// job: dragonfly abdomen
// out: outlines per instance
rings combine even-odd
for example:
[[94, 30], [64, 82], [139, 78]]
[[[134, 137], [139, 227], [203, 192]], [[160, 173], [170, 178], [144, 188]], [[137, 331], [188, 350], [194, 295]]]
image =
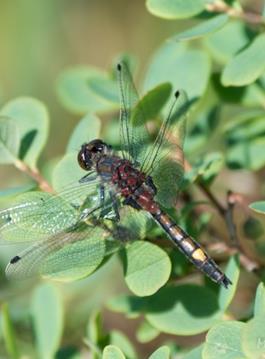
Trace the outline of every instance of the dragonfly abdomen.
[[233, 284], [225, 274], [224, 274], [215, 262], [209, 256], [202, 248], [199, 243], [190, 236], [182, 229], [165, 213], [159, 210], [156, 214], [152, 214], [155, 219], [161, 226], [165, 231], [171, 240], [179, 249], [194, 265], [208, 276], [217, 283], [222, 285], [227, 288], [229, 284]]

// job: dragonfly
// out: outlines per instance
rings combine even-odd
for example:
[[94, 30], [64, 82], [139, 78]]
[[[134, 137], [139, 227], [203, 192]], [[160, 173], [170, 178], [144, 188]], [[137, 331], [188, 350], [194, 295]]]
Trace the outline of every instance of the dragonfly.
[[[117, 77], [120, 96], [120, 148], [116, 151], [101, 139], [95, 139], [83, 144], [77, 155], [78, 164], [85, 174], [73, 184], [55, 195], [39, 192], [28, 193], [11, 207], [0, 212], [0, 238], [9, 241], [22, 242], [33, 241], [33, 244], [11, 259], [6, 269], [7, 276], [13, 278], [23, 278], [37, 274], [49, 277], [63, 277], [70, 273], [71, 278], [85, 276], [101, 265], [102, 259], [120, 249], [137, 227], [138, 215], [146, 216], [160, 226], [170, 240], [198, 269], [215, 282], [227, 288], [232, 282], [196, 240], [183, 230], [168, 213], [167, 208], [175, 207], [177, 194], [184, 174], [183, 144], [185, 135], [185, 126], [188, 108], [188, 97], [182, 89], [176, 92], [167, 115], [164, 119], [153, 141], [148, 126], [148, 120], [144, 106], [144, 102], [139, 99], [128, 65], [122, 61], [117, 66]], [[133, 226], [126, 228], [126, 216], [133, 219]]]

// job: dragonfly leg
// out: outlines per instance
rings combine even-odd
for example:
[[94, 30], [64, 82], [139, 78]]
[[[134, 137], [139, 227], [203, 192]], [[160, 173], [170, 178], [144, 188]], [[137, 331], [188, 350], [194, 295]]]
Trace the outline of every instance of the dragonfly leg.
[[153, 190], [153, 194], [156, 195], [157, 193], [157, 189], [155, 185], [151, 176], [147, 176], [146, 181], [145, 181], [148, 186]]
[[112, 203], [113, 208], [115, 215], [115, 220], [118, 221], [120, 220], [120, 216], [119, 211], [117, 198], [114, 193], [110, 190], [109, 193]]
[[128, 205], [135, 209], [139, 210], [142, 209], [140, 205], [130, 196], [126, 198], [123, 202], [123, 204]]
[[97, 174], [94, 172], [89, 172], [89, 173], [82, 177], [79, 181], [79, 183], [85, 183], [95, 180], [97, 178]]

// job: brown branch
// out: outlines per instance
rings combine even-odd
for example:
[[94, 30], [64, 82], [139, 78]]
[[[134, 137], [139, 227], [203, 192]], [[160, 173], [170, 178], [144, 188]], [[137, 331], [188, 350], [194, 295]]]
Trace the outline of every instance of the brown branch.
[[40, 188], [41, 189], [46, 192], [53, 193], [54, 191], [53, 189], [46, 180], [45, 180], [37, 169], [33, 169], [20, 160], [17, 159], [14, 164], [16, 168], [25, 173], [38, 183], [38, 184]]
[[231, 17], [238, 18], [250, 24], [255, 25], [265, 25], [265, 20], [263, 16], [262, 15], [250, 12], [244, 12], [243, 10], [234, 8], [230, 6], [221, 0], [217, 0], [213, 3], [210, 3], [206, 5], [206, 10], [210, 12], [223, 13], [224, 13]]

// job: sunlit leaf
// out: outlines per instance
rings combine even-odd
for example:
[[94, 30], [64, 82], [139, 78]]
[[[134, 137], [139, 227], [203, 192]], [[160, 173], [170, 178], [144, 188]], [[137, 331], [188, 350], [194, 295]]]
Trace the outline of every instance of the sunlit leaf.
[[109, 345], [104, 348], [102, 359], [126, 359], [125, 355], [122, 352], [117, 346], [111, 345]]
[[146, 4], [147, 8], [152, 14], [163, 18], [170, 19], [188, 18], [193, 16], [203, 11], [204, 10], [206, 1], [204, 0], [195, 0], [197, 1], [189, 0], [184, 1], [180, 0], [147, 0]]
[[210, 35], [204, 39], [204, 42], [211, 53], [218, 62], [222, 63], [226, 63], [230, 59], [241, 49], [249, 42], [249, 39], [243, 22], [238, 20], [230, 20], [222, 29]]
[[148, 357], [148, 359], [170, 359], [170, 352], [169, 347], [165, 346], [163, 346], [159, 348]]
[[183, 359], [202, 359], [202, 355], [203, 345], [204, 344], [200, 345], [199, 346], [194, 348], [186, 354], [185, 354]]
[[31, 307], [36, 338], [37, 349], [40, 357], [44, 359], [53, 358], [55, 353], [58, 349], [61, 338], [63, 326], [63, 322], [62, 299], [57, 289], [50, 284], [43, 284], [36, 289], [33, 295]]
[[264, 73], [265, 69], [265, 64], [264, 60], [265, 56], [265, 34], [261, 34], [255, 38], [251, 44], [245, 49], [240, 52], [234, 57], [228, 63], [224, 69], [221, 80], [224, 86], [241, 86], [249, 84], [253, 82], [257, 79]]
[[171, 270], [171, 262], [165, 251], [155, 245], [148, 242], [140, 241], [136, 241], [127, 248], [123, 256], [123, 261], [125, 280], [130, 290], [139, 296], [146, 296], [154, 294], [159, 288], [165, 284], [169, 277]]
[[263, 282], [262, 284], [261, 282], [257, 288], [255, 300], [254, 312], [254, 316], [257, 317], [265, 317], [265, 290]]
[[167, 82], [171, 83], [174, 91], [182, 89], [186, 92], [190, 101], [193, 101], [199, 98], [203, 94], [206, 89], [210, 72], [210, 61], [208, 55], [204, 52], [200, 50], [187, 48], [185, 43], [167, 42], [158, 49], [153, 56], [145, 77], [144, 86], [144, 90], [147, 91], [153, 88], [159, 84]]
[[81, 147], [81, 145], [90, 141], [94, 139], [100, 138], [100, 134], [101, 124], [100, 119], [94, 115], [89, 113], [84, 117], [83, 117], [77, 125], [72, 133], [69, 141], [67, 147], [67, 152], [73, 152], [77, 153]]
[[231, 257], [228, 263], [227, 267], [225, 271], [226, 276], [231, 280], [232, 284], [229, 288], [227, 288], [221, 287], [220, 290], [218, 300], [220, 309], [224, 311], [227, 309], [233, 298], [236, 292], [238, 279], [239, 279], [240, 269], [238, 261], [239, 260], [235, 257]]
[[150, 323], [144, 320], [140, 325], [137, 330], [136, 335], [138, 341], [142, 343], [145, 343], [150, 341], [154, 339], [160, 334], [159, 330], [151, 325], [150, 324]]
[[264, 314], [260, 316], [256, 316], [248, 322], [244, 324], [241, 335], [242, 345], [246, 358], [263, 358], [265, 351], [265, 339], [264, 335], [265, 331], [265, 318]]
[[218, 15], [211, 18], [202, 22], [197, 25], [178, 34], [170, 38], [170, 40], [177, 41], [185, 41], [199, 38], [208, 35], [217, 31], [223, 27], [227, 22], [229, 18], [226, 14], [221, 14], [223, 15]]
[[234, 358], [247, 359], [247, 357], [244, 353], [242, 346], [241, 339], [242, 332], [246, 324], [241, 322], [233, 321], [226, 322], [220, 323], [211, 328], [206, 337], [206, 342], [203, 349], [203, 359], [210, 359], [214, 358], [219, 359], [230, 359]]
[[19, 130], [17, 125], [15, 121], [9, 117], [5, 116], [0, 116], [0, 164], [13, 164], [16, 160], [18, 156], [19, 149], [20, 143], [19, 134]]
[[127, 337], [123, 332], [115, 330], [112, 330], [110, 333], [110, 343], [115, 346], [116, 346], [121, 349], [124, 354], [125, 354], [126, 358], [132, 359], [136, 359], [137, 357], [137, 355], [133, 346]]
[[117, 108], [117, 104], [113, 104], [113, 103], [97, 95], [89, 86], [89, 79], [95, 77], [95, 76], [100, 77], [104, 81], [108, 78], [106, 74], [97, 69], [90, 67], [84, 67], [69, 68], [62, 73], [58, 79], [57, 84], [57, 92], [60, 100], [64, 107], [68, 110], [75, 113], [80, 114], [84, 114], [88, 112], [105, 112]]
[[256, 212], [259, 213], [265, 214], [265, 201], [256, 201], [258, 202], [254, 202], [249, 205], [250, 208]]
[[8, 102], [2, 109], [0, 114], [11, 118], [15, 123], [17, 134], [19, 141], [19, 149], [16, 153], [17, 157], [27, 164], [32, 168], [36, 168], [37, 161], [46, 143], [48, 134], [49, 118], [46, 107], [39, 101], [33, 98], [21, 97]]

